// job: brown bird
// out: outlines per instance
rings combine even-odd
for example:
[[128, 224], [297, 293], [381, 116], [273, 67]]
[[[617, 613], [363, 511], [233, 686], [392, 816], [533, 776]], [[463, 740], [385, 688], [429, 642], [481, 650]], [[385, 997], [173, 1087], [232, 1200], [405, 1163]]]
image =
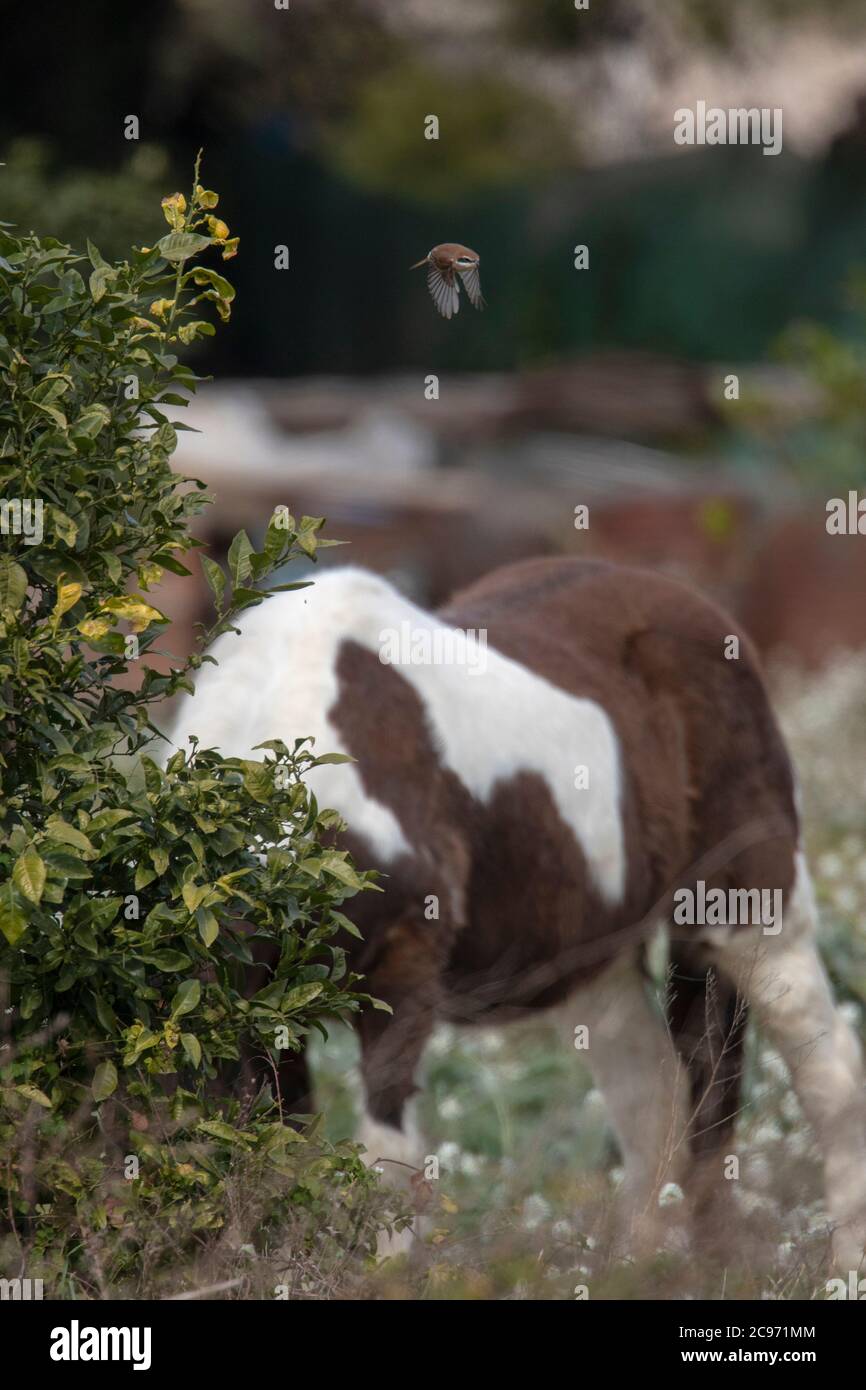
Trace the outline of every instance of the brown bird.
[[449, 319], [459, 311], [459, 276], [473, 306], [480, 310], [485, 306], [481, 292], [479, 271], [480, 257], [476, 252], [465, 246], [454, 243], [443, 243], [434, 247], [425, 258], [410, 268], [414, 269], [426, 264], [428, 268], [427, 283], [436, 308], [440, 314]]

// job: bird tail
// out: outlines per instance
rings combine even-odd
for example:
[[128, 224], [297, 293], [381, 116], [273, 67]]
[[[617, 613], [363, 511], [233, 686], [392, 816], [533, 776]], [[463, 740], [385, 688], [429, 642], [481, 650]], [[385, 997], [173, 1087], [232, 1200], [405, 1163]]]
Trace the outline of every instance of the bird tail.
[[422, 266], [428, 263], [428, 257], [424, 257], [424, 258], [410, 267], [410, 269], [420, 268]]

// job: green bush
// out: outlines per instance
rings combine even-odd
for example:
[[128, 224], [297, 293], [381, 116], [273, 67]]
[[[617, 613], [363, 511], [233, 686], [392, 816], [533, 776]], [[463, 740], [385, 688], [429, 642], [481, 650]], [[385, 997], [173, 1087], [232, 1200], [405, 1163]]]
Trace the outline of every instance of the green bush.
[[[166, 571], [187, 576], [190, 519], [209, 501], [200, 485], [175, 475], [169, 465], [178, 435], [164, 408], [184, 405], [198, 380], [177, 354], [230, 314], [234, 290], [220, 271], [199, 261], [215, 248], [228, 260], [238, 247], [197, 175], [192, 194], [162, 200], [168, 231], [157, 243], [111, 265], [90, 242], [86, 258], [55, 239], [0, 230], [0, 468], [3, 534], [0, 540], [0, 922], [0, 1208], [0, 1266], [48, 1278], [48, 1290], [81, 1296], [144, 1292], [156, 1283], [224, 1274], [238, 1248], [258, 1256], [291, 1230], [295, 1252], [316, 1241], [371, 1250], [384, 1204], [353, 1145], [327, 1146], [316, 1131], [288, 1128], [268, 1090], [246, 1100], [220, 1099], [215, 1083], [246, 1047], [277, 1061], [280, 1047], [298, 1048], [308, 1030], [365, 1002], [347, 968], [339, 934], [355, 930], [339, 909], [345, 899], [374, 885], [332, 844], [339, 817], [318, 807], [303, 783], [304, 771], [318, 761], [305, 741], [265, 743], [263, 761], [228, 759], [193, 746], [161, 766], [154, 705], [191, 684], [190, 671], [212, 657], [198, 653], [163, 675], [143, 661], [167, 623], [148, 593]], [[235, 614], [266, 599], [263, 581], [293, 556], [316, 557], [321, 519], [295, 520], [284, 511], [272, 517], [261, 553], [240, 532], [228, 555], [229, 575], [205, 556], [201, 561], [217, 602], [217, 620], [200, 645], [231, 627]], [[246, 998], [251, 929], [278, 960], [264, 988]]]

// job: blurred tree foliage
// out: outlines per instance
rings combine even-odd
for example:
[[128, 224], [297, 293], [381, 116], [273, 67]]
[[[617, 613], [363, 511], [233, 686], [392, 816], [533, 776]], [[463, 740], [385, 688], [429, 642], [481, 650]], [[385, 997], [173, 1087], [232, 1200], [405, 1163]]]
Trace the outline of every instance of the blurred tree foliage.
[[810, 0], [682, 0], [623, 0], [591, 0], [587, 12], [576, 12], [574, 0], [502, 0], [503, 29], [510, 42], [543, 50], [569, 51], [618, 40], [633, 39], [650, 26], [668, 36], [669, 42], [678, 39], [723, 50], [735, 50], [759, 21], [777, 26], [831, 17], [837, 19], [862, 14], [862, 0], [834, 0], [833, 4]]
[[[496, 74], [466, 76], [403, 61], [384, 75], [378, 74], [362, 87], [350, 119], [330, 128], [324, 148], [344, 176], [370, 188], [421, 201], [447, 202], [500, 185], [512, 185], [543, 176], [571, 162], [574, 154], [572, 138], [554, 107]], [[446, 139], [422, 144], [427, 116], [437, 116]]]
[[748, 37], [749, 31], [756, 21], [779, 26], [800, 22], [844, 19], [862, 15], [862, 0], [814, 0], [727, 0], [724, 4], [717, 0], [676, 0], [676, 5], [671, 7], [673, 21], [685, 34], [722, 49], [734, 49]]
[[503, 14], [505, 34], [512, 43], [546, 50], [569, 50], [587, 47], [607, 40], [631, 37], [640, 29], [644, 16], [644, 7], [639, 0], [591, 0], [591, 16], [576, 11], [575, 0], [505, 0]]
[[845, 297], [850, 311], [838, 327], [806, 319], [794, 321], [775, 343], [775, 357], [800, 372], [806, 388], [797, 394], [806, 404], [797, 414], [773, 412], [760, 398], [752, 403], [744, 433], [733, 437], [735, 450], [753, 463], [763, 463], [769, 452], [805, 486], [820, 489], [858, 489], [866, 485], [866, 458], [863, 441], [866, 436], [866, 271], [858, 270], [848, 278]]
[[62, 166], [47, 142], [32, 137], [13, 140], [6, 152], [6, 166], [1, 182], [3, 218], [22, 233], [53, 234], [71, 243], [83, 244], [88, 234], [114, 259], [143, 231], [156, 234], [159, 228], [158, 193], [168, 174], [168, 158], [164, 150], [150, 144], [131, 145], [129, 157], [120, 168], [109, 173], [93, 169]]

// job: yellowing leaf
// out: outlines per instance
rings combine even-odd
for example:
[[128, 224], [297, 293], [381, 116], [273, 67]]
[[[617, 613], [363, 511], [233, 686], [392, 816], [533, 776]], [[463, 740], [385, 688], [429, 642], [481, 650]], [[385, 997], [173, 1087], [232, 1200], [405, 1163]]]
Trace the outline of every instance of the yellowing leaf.
[[194, 912], [209, 892], [209, 888], [205, 885], [199, 885], [189, 882], [183, 884], [182, 893], [183, 900], [190, 913]]
[[58, 582], [57, 599], [52, 614], [52, 628], [56, 633], [62, 616], [77, 603], [82, 593], [82, 585], [77, 582]]
[[162, 578], [164, 571], [159, 565], [151, 562], [147, 562], [138, 569], [138, 581], [145, 590], [149, 589], [151, 585], [158, 584]]
[[117, 1071], [112, 1061], [108, 1060], [99, 1065], [96, 1069], [91, 1089], [95, 1101], [102, 1101], [108, 1098], [116, 1089], [118, 1082]]
[[46, 823], [46, 830], [51, 838], [65, 844], [68, 844], [86, 853], [95, 854], [94, 847], [88, 838], [82, 832], [58, 815], [51, 815]]
[[78, 630], [87, 641], [99, 641], [112, 627], [112, 622], [110, 618], [103, 617], [85, 620], [78, 625]]
[[167, 196], [160, 201], [166, 221], [173, 230], [178, 231], [184, 226], [184, 217], [187, 207], [185, 196], [180, 191]]
[[14, 1086], [15, 1091], [26, 1099], [34, 1102], [45, 1108], [52, 1109], [52, 1103], [50, 1099], [44, 1092], [34, 1085], [30, 1083], [24, 1083]]
[[216, 290], [219, 297], [229, 301], [233, 300], [235, 296], [235, 289], [227, 279], [208, 267], [197, 267], [192, 273], [194, 282], [198, 285], [209, 285]]
[[129, 622], [134, 633], [142, 632], [154, 622], [159, 621], [167, 621], [164, 615], [158, 610], [154, 608], [138, 595], [131, 595], [109, 599], [101, 606], [106, 610]]
[[46, 880], [46, 867], [37, 851], [31, 846], [20, 855], [12, 869], [12, 879], [21, 894], [30, 901], [36, 904], [40, 903]]

